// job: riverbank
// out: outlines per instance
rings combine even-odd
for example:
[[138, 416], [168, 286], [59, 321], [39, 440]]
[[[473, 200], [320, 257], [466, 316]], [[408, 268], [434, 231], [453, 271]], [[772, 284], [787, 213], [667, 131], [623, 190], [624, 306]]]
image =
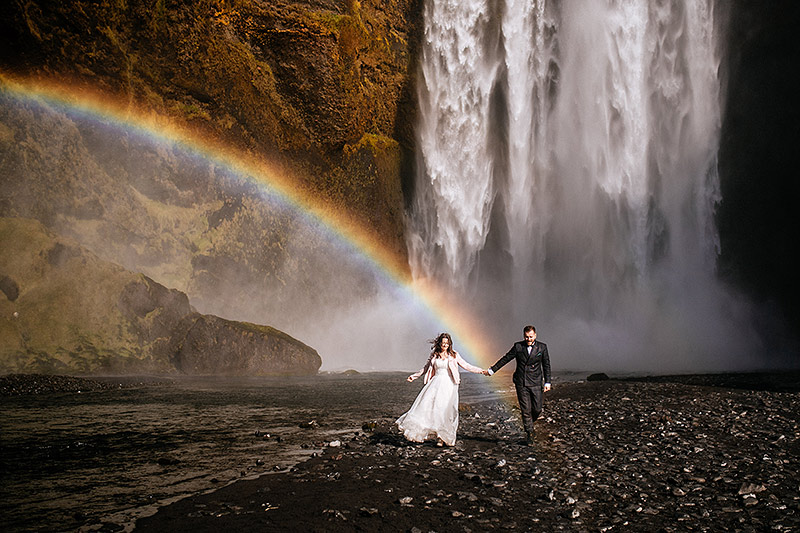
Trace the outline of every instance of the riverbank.
[[[300, 530], [309, 531], [341, 531], [638, 530], [642, 531], [731, 530], [796, 530], [800, 525], [800, 488], [797, 483], [800, 446], [800, 398], [797, 374], [783, 374], [772, 379], [753, 379], [753, 375], [728, 375], [723, 386], [714, 386], [720, 379], [683, 376], [656, 379], [610, 380], [558, 384], [546, 397], [546, 410], [538, 425], [535, 446], [524, 445], [511, 390], [503, 391], [499, 400], [462, 403], [458, 443], [451, 448], [405, 442], [394, 428], [390, 417], [364, 421], [362, 430], [338, 436], [320, 454], [288, 470], [234, 483], [216, 491], [184, 498], [137, 522], [136, 531]], [[783, 382], [779, 392], [762, 385]]]
[[5, 397], [36, 394], [65, 393], [82, 393], [162, 385], [173, 383], [169, 379], [161, 377], [123, 376], [102, 376], [82, 377], [63, 375], [33, 374], [9, 374], [0, 377], [0, 397]]

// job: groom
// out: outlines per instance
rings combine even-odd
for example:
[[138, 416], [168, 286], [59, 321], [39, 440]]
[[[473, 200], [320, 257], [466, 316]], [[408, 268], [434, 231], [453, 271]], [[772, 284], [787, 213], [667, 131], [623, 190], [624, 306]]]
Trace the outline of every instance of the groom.
[[534, 427], [534, 422], [540, 415], [543, 405], [542, 392], [551, 390], [551, 370], [548, 350], [546, 344], [536, 340], [536, 332], [534, 326], [529, 325], [524, 328], [524, 341], [516, 342], [510, 350], [487, 371], [490, 377], [512, 359], [516, 359], [516, 368], [512, 378], [515, 387], [522, 416], [523, 426], [527, 436], [526, 441], [528, 445], [533, 445]]

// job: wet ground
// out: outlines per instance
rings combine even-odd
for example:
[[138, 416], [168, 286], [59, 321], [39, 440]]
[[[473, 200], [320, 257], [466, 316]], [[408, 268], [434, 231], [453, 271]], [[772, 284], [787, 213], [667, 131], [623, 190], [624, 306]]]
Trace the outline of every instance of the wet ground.
[[[0, 397], [3, 481], [0, 508], [6, 531], [166, 531], [217, 531], [221, 529], [271, 531], [488, 531], [492, 530], [569, 531], [790, 531], [800, 529], [800, 376], [796, 373], [686, 376], [590, 381], [557, 380], [549, 393], [534, 446], [524, 445], [512, 389], [492, 390], [483, 376], [465, 375], [461, 387], [461, 420], [458, 443], [452, 448], [405, 442], [391, 422], [409, 406], [421, 385], [405, 383], [403, 373], [284, 379], [198, 380], [163, 383], [136, 382], [130, 387]], [[510, 379], [498, 375], [491, 384], [510, 387]]]
[[[389, 417], [367, 422], [361, 431], [343, 435], [322, 453], [288, 471], [234, 484], [215, 492], [182, 500], [137, 523], [137, 531], [216, 531], [220, 529], [272, 531], [480, 531], [503, 530], [536, 531], [795, 531], [800, 529], [800, 483], [798, 473], [800, 450], [800, 401], [797, 374], [774, 376], [774, 380], [727, 376], [722, 387], [719, 376], [704, 380], [696, 376], [643, 380], [613, 380], [559, 384], [546, 398], [546, 414], [539, 424], [535, 446], [524, 445], [509, 390], [500, 399], [463, 404], [459, 441], [453, 449], [405, 442], [396, 432]], [[782, 382], [778, 392], [762, 385]]]
[[104, 524], [123, 526], [175, 498], [217, 488], [236, 480], [285, 469], [317, 452], [338, 434], [359, 429], [362, 417], [380, 417], [392, 412], [379, 399], [389, 395], [401, 404], [412, 400], [417, 390], [405, 381], [405, 373], [353, 375], [322, 375], [306, 378], [172, 379], [134, 377], [124, 378], [77, 378], [62, 376], [0, 376], [0, 426], [0, 514], [4, 531], [67, 531]]

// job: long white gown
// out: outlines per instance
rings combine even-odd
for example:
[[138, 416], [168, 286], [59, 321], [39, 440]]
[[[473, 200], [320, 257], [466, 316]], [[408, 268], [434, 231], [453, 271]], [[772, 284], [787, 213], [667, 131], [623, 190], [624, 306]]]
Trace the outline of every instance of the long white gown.
[[439, 438], [446, 444], [450, 446], [455, 445], [459, 420], [458, 409], [459, 398], [458, 393], [458, 386], [449, 375], [448, 363], [445, 359], [434, 358], [432, 362], [435, 366], [435, 371], [433, 376], [420, 392], [408, 412], [399, 417], [396, 422], [406, 439], [415, 442], [423, 442], [429, 438]]

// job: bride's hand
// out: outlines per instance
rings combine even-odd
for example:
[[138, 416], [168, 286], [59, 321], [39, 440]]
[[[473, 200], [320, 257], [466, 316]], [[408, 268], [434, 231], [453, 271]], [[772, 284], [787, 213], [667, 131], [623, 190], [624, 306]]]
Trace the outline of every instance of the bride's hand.
[[414, 379], [413, 376], [409, 376], [407, 379], [408, 382], [413, 382]]

